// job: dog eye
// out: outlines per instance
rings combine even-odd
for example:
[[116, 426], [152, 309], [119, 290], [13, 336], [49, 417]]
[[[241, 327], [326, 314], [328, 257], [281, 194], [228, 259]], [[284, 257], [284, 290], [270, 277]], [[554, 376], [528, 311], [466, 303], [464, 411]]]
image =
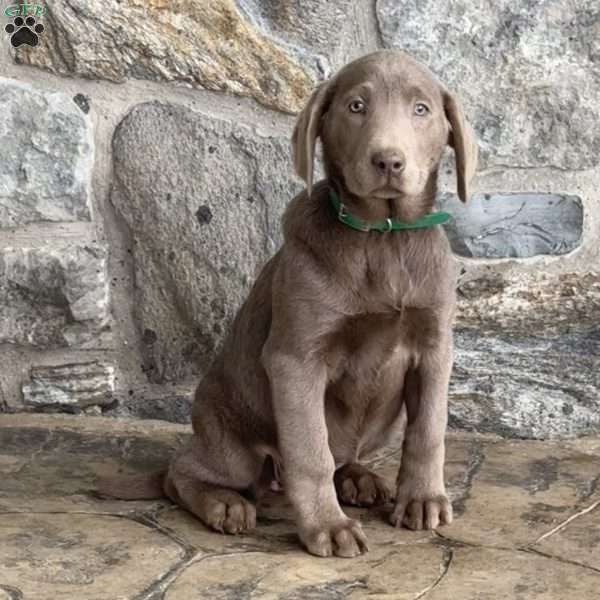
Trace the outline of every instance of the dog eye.
[[421, 102], [417, 102], [419, 103], [416, 103], [414, 111], [415, 115], [420, 116], [424, 116], [430, 112], [428, 106]]
[[364, 102], [360, 100], [354, 100], [349, 104], [349, 108], [350, 112], [357, 113], [362, 113], [366, 112], [366, 107]]

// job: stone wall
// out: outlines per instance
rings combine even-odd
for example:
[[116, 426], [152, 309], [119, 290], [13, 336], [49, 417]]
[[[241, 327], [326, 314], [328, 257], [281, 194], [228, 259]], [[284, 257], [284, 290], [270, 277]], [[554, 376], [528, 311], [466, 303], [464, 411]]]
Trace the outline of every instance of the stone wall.
[[[600, 14], [595, 0], [504, 0], [500, 2], [385, 0], [292, 1], [288, 0], [78, 0], [53, 0], [38, 19], [45, 27], [37, 46], [13, 49], [5, 33], [0, 52], [0, 411], [52, 410], [188, 420], [190, 392], [222, 340], [231, 319], [261, 267], [281, 242], [279, 220], [286, 203], [302, 186], [292, 173], [288, 142], [295, 117], [314, 85], [351, 59], [377, 48], [404, 48], [430, 66], [461, 98], [481, 142], [481, 162], [471, 203], [464, 208], [454, 196], [450, 154], [442, 169], [440, 203], [456, 216], [447, 231], [462, 267], [456, 334], [456, 365], [451, 386], [451, 422], [454, 426], [520, 437], [570, 436], [600, 429], [600, 217], [600, 128]], [[2, 28], [14, 18], [2, 15]]]

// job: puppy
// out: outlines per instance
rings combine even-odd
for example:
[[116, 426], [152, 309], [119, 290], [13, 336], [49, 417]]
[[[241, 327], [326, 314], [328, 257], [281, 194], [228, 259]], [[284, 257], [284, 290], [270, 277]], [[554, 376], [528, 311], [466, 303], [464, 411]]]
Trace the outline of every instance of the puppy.
[[[296, 514], [300, 540], [314, 555], [352, 557], [367, 550], [367, 541], [359, 523], [347, 517], [339, 502], [367, 506], [396, 499], [390, 523], [415, 529], [432, 529], [453, 519], [443, 479], [448, 384], [452, 363], [452, 321], [455, 303], [456, 269], [441, 224], [448, 215], [433, 213], [437, 174], [444, 147], [454, 147], [459, 198], [466, 202], [468, 183], [477, 165], [477, 144], [456, 98], [424, 67], [401, 51], [379, 51], [352, 62], [315, 90], [297, 121], [292, 140], [295, 170], [306, 181], [306, 189], [291, 201], [283, 218], [284, 244], [264, 268], [234, 322], [224, 347], [197, 388], [192, 417], [194, 434], [188, 446], [172, 460], [168, 473], [126, 488], [104, 483], [104, 492], [121, 497], [139, 497], [163, 493], [218, 532], [236, 533], [255, 526], [256, 512], [249, 492], [266, 479], [279, 478]], [[386, 482], [359, 463], [365, 456], [404, 435], [401, 463], [393, 495]], [[313, 186], [313, 165], [316, 140], [321, 138], [326, 178]]]

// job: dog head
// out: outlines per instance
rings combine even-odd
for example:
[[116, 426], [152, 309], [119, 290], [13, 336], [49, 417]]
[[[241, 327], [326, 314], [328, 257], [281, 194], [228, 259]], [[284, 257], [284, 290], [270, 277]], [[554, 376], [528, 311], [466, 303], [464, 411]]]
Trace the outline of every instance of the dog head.
[[389, 50], [367, 55], [349, 64], [316, 89], [298, 118], [292, 140], [295, 170], [306, 181], [309, 194], [313, 180], [313, 166], [316, 138], [321, 138], [327, 175], [353, 196], [371, 202], [388, 201], [405, 206], [401, 212], [414, 218], [427, 207], [424, 199], [435, 177], [444, 148], [447, 144], [454, 147], [458, 194], [464, 203], [467, 199], [469, 182], [477, 165], [477, 144], [472, 130], [465, 118], [460, 104], [454, 95], [438, 82], [429, 70], [401, 51]]

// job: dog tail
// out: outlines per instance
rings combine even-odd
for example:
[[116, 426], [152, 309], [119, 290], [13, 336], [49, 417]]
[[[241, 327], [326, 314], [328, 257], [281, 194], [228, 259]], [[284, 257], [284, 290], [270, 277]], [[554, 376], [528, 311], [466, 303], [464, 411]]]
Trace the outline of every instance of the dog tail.
[[99, 477], [96, 481], [95, 493], [100, 496], [120, 499], [125, 500], [144, 500], [157, 499], [166, 497], [164, 490], [164, 482], [167, 472], [167, 470], [157, 472], [143, 475], [104, 477]]

